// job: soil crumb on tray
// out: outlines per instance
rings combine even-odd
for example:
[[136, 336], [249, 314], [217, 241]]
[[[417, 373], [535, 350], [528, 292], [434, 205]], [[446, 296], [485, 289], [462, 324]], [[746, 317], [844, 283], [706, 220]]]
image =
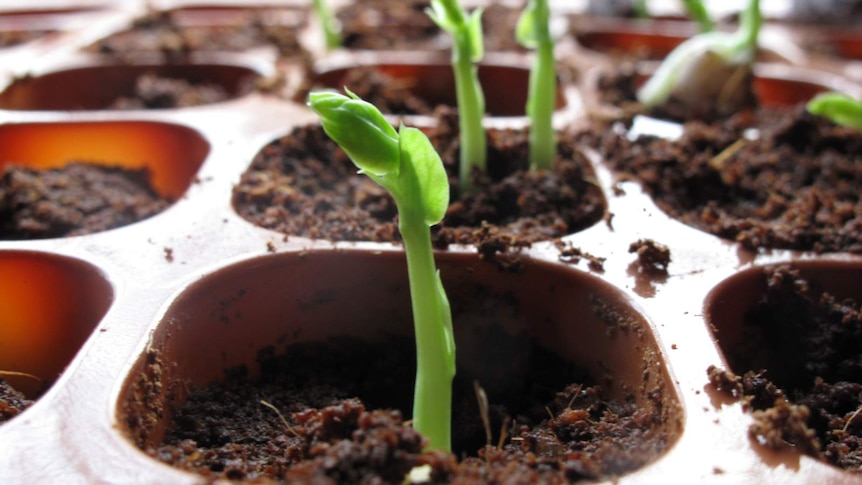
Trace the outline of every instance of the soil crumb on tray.
[[[392, 337], [374, 344], [345, 337], [326, 342], [291, 345], [284, 354], [268, 349], [260, 353], [261, 377], [248, 380], [245, 368], [235, 369], [224, 382], [193, 391], [181, 409], [176, 411], [162, 442], [148, 444], [145, 424], [153, 402], [163, 402], [147, 395], [160, 387], [145, 383], [135, 401], [126, 403], [125, 416], [135, 440], [149, 455], [176, 467], [199, 473], [209, 480], [277, 480], [284, 483], [402, 483], [408, 472], [416, 466], [431, 465], [431, 483], [568, 483], [584, 479], [606, 479], [631, 471], [656, 458], [668, 446], [658, 407], [652, 411], [602, 396], [601, 387], [590, 384], [584, 372], [534, 344], [529, 344], [525, 379], [508, 379], [504, 386], [488, 392], [493, 443], [487, 446], [471, 378], [456, 376], [453, 401], [453, 454], [423, 450], [424, 440], [402, 417], [411, 407], [415, 362], [412, 338]], [[157, 357], [150, 364], [164, 369]], [[524, 347], [524, 336], [512, 336]], [[287, 425], [269, 405], [279, 410]]]
[[744, 405], [753, 412], [755, 422], [749, 430], [753, 439], [764, 445], [778, 448], [793, 447], [808, 455], [855, 473], [862, 472], [862, 363], [859, 350], [862, 346], [862, 305], [856, 299], [840, 299], [811, 285], [794, 269], [786, 265], [776, 267], [768, 273], [768, 288], [761, 300], [745, 317], [742, 344], [734, 348], [724, 348], [730, 367], [738, 373], [710, 368], [708, 372], [711, 383], [719, 390], [743, 400]]
[[596, 144], [607, 162], [622, 176], [638, 180], [663, 211], [687, 224], [726, 239], [738, 242], [751, 250], [775, 248], [823, 252], [847, 252], [862, 254], [862, 189], [862, 166], [857, 159], [862, 150], [862, 132], [834, 125], [826, 119], [808, 114], [803, 105], [793, 107], [746, 110], [721, 121], [685, 123], [683, 136], [676, 141], [644, 136], [633, 142], [613, 130], [600, 126], [585, 137], [586, 143]]
[[13, 418], [28, 408], [34, 402], [27, 399], [24, 395], [13, 388], [4, 380], [0, 376], [0, 425]]
[[669, 264], [671, 260], [670, 250], [668, 247], [649, 239], [642, 239], [630, 244], [628, 252], [637, 254], [638, 270], [643, 273], [652, 274], [661, 274], [666, 275]]
[[[604, 197], [597, 186], [588, 161], [567, 138], [558, 142], [558, 155], [553, 171], [529, 171], [527, 132], [498, 129], [489, 133], [488, 174], [474, 177], [475, 192], [459, 192], [456, 175], [459, 146], [456, 121], [443, 115], [443, 122], [429, 134], [432, 143], [439, 152], [450, 175], [451, 194], [450, 205], [442, 224], [432, 228], [434, 244], [441, 248], [451, 244], [475, 244], [490, 233], [483, 223], [498, 228], [509, 237], [507, 246], [515, 248], [577, 232], [601, 220], [605, 208]], [[398, 241], [395, 203], [386, 191], [368, 178], [357, 175], [355, 166], [318, 125], [300, 128], [265, 147], [255, 158], [234, 189], [233, 205], [241, 216], [260, 226], [296, 236], [343, 241]]]
[[147, 169], [131, 170], [86, 163], [72, 162], [63, 167], [49, 170], [37, 170], [15, 166], [7, 166], [0, 179], [0, 239], [36, 239], [83, 235], [119, 227], [145, 219], [162, 211], [169, 206], [170, 201], [159, 197], [151, 187], [149, 181], [149, 173]]

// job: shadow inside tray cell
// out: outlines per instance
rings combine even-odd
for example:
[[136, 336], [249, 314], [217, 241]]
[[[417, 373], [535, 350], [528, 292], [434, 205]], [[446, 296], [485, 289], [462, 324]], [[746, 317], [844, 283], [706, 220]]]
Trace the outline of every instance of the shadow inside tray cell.
[[140, 65], [120, 64], [116, 65], [96, 65], [58, 71], [36, 76], [15, 79], [0, 95], [0, 108], [11, 110], [49, 110], [72, 111], [99, 110], [156, 109], [178, 108], [211, 104], [236, 99], [252, 91], [255, 80], [261, 76], [253, 70], [246, 67], [221, 64], [144, 64]]
[[[453, 107], [457, 106], [455, 82], [451, 63], [442, 62], [436, 63], [420, 62], [382, 63], [324, 69], [315, 76], [314, 85], [341, 91], [345, 86], [373, 104], [387, 114], [431, 114], [436, 106], [441, 105]], [[479, 64], [478, 75], [485, 96], [486, 114], [490, 116], [507, 117], [525, 116], [530, 71], [528, 66], [518, 66], [489, 63]], [[566, 100], [558, 85], [555, 109], [560, 110], [566, 107]], [[371, 98], [365, 93], [372, 93], [379, 99]], [[389, 98], [384, 98], [388, 93], [394, 94]]]
[[[287, 435], [283, 424], [257, 401], [264, 398], [280, 408], [294, 427], [303, 411], [303, 404], [323, 407], [332, 403], [327, 398], [313, 397], [319, 390], [336, 388], [338, 397], [358, 396], [370, 408], [398, 408], [409, 420], [415, 371], [410, 298], [403, 252], [378, 252], [350, 251], [316, 251], [260, 257], [235, 264], [205, 276], [180, 294], [165, 311], [146, 350], [129, 373], [118, 402], [118, 412], [133, 442], [150, 453], [167, 458], [185, 438], [225, 450], [248, 428], [271, 443]], [[679, 401], [648, 323], [623, 295], [594, 276], [569, 267], [527, 260], [521, 273], [504, 272], [470, 254], [444, 253], [438, 259], [443, 283], [451, 303], [457, 353], [452, 444], [458, 453], [475, 454], [486, 442], [477, 409], [473, 381], [485, 388], [491, 407], [491, 428], [496, 438], [507, 415], [520, 421], [508, 434], [519, 444], [520, 427], [547, 421], [547, 412], [560, 413], [557, 427], [537, 445], [528, 438], [520, 446], [557, 447], [561, 453], [573, 446], [588, 420], [597, 426], [595, 446], [631, 452], [620, 466], [591, 455], [601, 477], [625, 473], [657, 459], [677, 438], [683, 425]], [[219, 418], [195, 417], [196, 406], [210, 407], [208, 399], [218, 399]], [[252, 393], [238, 399], [245, 411], [227, 410], [238, 391]], [[193, 428], [204, 432], [196, 438], [186, 435]], [[241, 414], [254, 417], [248, 423], [234, 418]], [[222, 429], [218, 438], [205, 430]], [[613, 414], [617, 424], [603, 421]], [[211, 477], [220, 476], [215, 464]]]
[[0, 378], [30, 399], [34, 399], [59, 377], [106, 313], [113, 300], [113, 289], [102, 273], [87, 263], [67, 257], [36, 252], [4, 250], [0, 252]]
[[181, 197], [191, 185], [210, 148], [201, 135], [186, 127], [165, 123], [142, 121], [116, 121], [112, 122], [62, 122], [9, 124], [0, 126], [0, 208], [0, 239], [36, 239], [93, 233], [133, 223], [159, 213]]

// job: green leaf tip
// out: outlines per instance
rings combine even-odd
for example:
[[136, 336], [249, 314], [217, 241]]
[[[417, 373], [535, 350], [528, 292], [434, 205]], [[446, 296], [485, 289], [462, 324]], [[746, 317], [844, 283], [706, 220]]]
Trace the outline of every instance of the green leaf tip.
[[814, 115], [823, 116], [829, 119], [836, 124], [862, 130], [862, 102], [854, 99], [849, 96], [842, 93], [832, 92], [818, 94], [807, 103], [806, 108], [808, 112]]
[[348, 96], [330, 91], [316, 91], [309, 94], [307, 104], [313, 111], [319, 115], [325, 132], [344, 150], [361, 171], [376, 176], [397, 175], [400, 165], [400, 151], [397, 132], [375, 106], [361, 99], [347, 89]]

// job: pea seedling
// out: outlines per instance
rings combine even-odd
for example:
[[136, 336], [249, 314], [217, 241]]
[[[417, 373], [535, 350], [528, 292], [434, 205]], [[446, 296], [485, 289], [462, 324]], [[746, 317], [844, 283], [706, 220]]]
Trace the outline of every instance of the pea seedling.
[[758, 0], [750, 0], [748, 7], [742, 12], [739, 26], [736, 32], [730, 33], [714, 31], [699, 34], [685, 41], [670, 53], [652, 76], [638, 92], [638, 99], [646, 108], [652, 108], [665, 102], [673, 95], [685, 100], [721, 99], [728, 96], [726, 90], [734, 79], [742, 69], [750, 70], [757, 48], [757, 40], [762, 21]]
[[861, 102], [841, 93], [831, 92], [818, 94], [807, 103], [806, 108], [809, 113], [828, 118], [834, 123], [843, 126], [854, 128], [858, 130], [862, 130], [862, 102]]
[[552, 124], [554, 104], [556, 97], [556, 89], [554, 45], [549, 28], [549, 11], [548, 0], [530, 0], [521, 16], [517, 25], [516, 36], [519, 43], [526, 47], [536, 49], [536, 55], [530, 74], [528, 100], [526, 110], [531, 122], [529, 141], [529, 152], [531, 168], [546, 170], [551, 168], [556, 151], [555, 135]]
[[429, 227], [441, 221], [447, 209], [449, 200], [449, 184], [441, 159], [426, 136], [418, 129], [401, 126], [397, 132], [385, 119], [378, 109], [347, 90], [349, 97], [331, 92], [311, 92], [308, 99], [308, 106], [319, 115], [325, 132], [345, 151], [359, 170], [386, 189], [394, 198], [399, 216], [399, 227], [406, 252], [417, 349], [417, 371], [414, 396], [413, 426], [428, 439], [430, 447], [447, 451], [451, 450], [451, 387], [455, 372], [455, 350], [450, 307], [435, 265]]
[[341, 32], [340, 24], [326, 4], [326, 0], [313, 0], [313, 8], [323, 31], [327, 49], [334, 49], [341, 45]]
[[468, 190], [472, 187], [471, 176], [475, 166], [480, 172], [485, 173], [487, 152], [485, 133], [482, 120], [485, 109], [484, 95], [479, 82], [476, 63], [480, 61], [484, 54], [483, 37], [481, 21], [482, 9], [477, 9], [470, 15], [465, 12], [455, 0], [431, 0], [431, 7], [426, 11], [430, 18], [443, 30], [449, 33], [453, 40], [452, 62], [456, 85], [456, 94], [460, 120], [460, 133], [461, 145], [459, 178], [461, 187]]

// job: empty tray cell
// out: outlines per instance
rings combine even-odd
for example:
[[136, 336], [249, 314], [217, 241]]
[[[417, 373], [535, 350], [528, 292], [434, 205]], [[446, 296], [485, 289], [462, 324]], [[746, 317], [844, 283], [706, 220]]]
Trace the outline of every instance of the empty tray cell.
[[[457, 106], [455, 84], [452, 66], [448, 61], [419, 60], [412, 62], [384, 62], [326, 68], [317, 73], [313, 84], [318, 87], [341, 90], [345, 86], [362, 98], [378, 107], [384, 114], [412, 114], [431, 115], [436, 105]], [[486, 114], [490, 116], [505, 117], [525, 116], [530, 71], [528, 65], [485, 62], [478, 67], [478, 76], [485, 96]], [[556, 110], [561, 110], [567, 105], [561, 89], [557, 88]], [[423, 54], [417, 54], [413, 58], [428, 57]]]
[[225, 64], [146, 64], [134, 65], [123, 64], [119, 65], [96, 65], [63, 70], [37, 76], [15, 79], [0, 95], [0, 108], [14, 110], [61, 110], [66, 111], [121, 109], [154, 109], [177, 108], [210, 104], [238, 98], [251, 91], [255, 80], [261, 76], [251, 68]]
[[35, 399], [55, 381], [69, 364], [106, 313], [113, 300], [113, 289], [102, 273], [87, 263], [66, 257], [39, 252], [2, 250], [0, 254], [0, 378], [30, 399]]
[[273, 46], [285, 55], [302, 53], [297, 37], [306, 22], [307, 14], [300, 9], [278, 8], [259, 8], [203, 5], [162, 11], [154, 11], [134, 20], [130, 28], [111, 35], [90, 46], [85, 50], [121, 57], [144, 53], [159, 53], [171, 57], [180, 57], [191, 52], [204, 51], [242, 52], [256, 47]]
[[[240, 479], [270, 470], [268, 478], [309, 481], [309, 463], [290, 465], [291, 457], [313, 439], [321, 440], [305, 455], [321, 460], [343, 460], [328, 478], [338, 482], [358, 482], [334, 471], [359, 457], [324, 458], [323, 450], [367, 445], [355, 422], [388, 424], [398, 429], [395, 456], [414, 457], [421, 453], [421, 444], [399, 418], [377, 408], [397, 409], [409, 420], [415, 374], [412, 314], [404, 253], [346, 250], [279, 254], [247, 260], [208, 274], [184, 290], [166, 310], [121, 391], [118, 413], [132, 440], [152, 456], [177, 457], [173, 465], [208, 476]], [[557, 449], [544, 474], [518, 475], [520, 484], [560, 478], [603, 477], [629, 472], [657, 459], [678, 437], [682, 423], [680, 405], [648, 322], [620, 292], [595, 277], [572, 268], [526, 259], [522, 273], [504, 272], [470, 254], [443, 253], [437, 261], [451, 305], [457, 353], [453, 406], [453, 448], [457, 456], [474, 455], [487, 441], [476, 404], [474, 381], [483, 387], [490, 405], [490, 426], [495, 444], [505, 428], [504, 451]], [[366, 478], [410, 471], [410, 465], [386, 452], [387, 470], [368, 465]], [[343, 423], [329, 429], [335, 434], [314, 436], [319, 408]], [[217, 456], [231, 448], [248, 459], [205, 462], [195, 457]], [[289, 423], [289, 428], [263, 400], [279, 409]], [[553, 429], [546, 427], [549, 411], [555, 415]], [[484, 459], [463, 467], [486, 467]], [[253, 440], [242, 437], [253, 428]], [[252, 441], [265, 445], [252, 451]], [[200, 449], [184, 448], [194, 441]], [[509, 472], [496, 468], [498, 478]]]
[[156, 214], [181, 197], [189, 187], [209, 151], [209, 145], [196, 131], [177, 125], [153, 122], [116, 121], [112, 122], [78, 122], [10, 124], [0, 126], [0, 221], [0, 239], [34, 239], [86, 234], [129, 224]]
[[705, 307], [705, 314], [729, 367], [741, 380], [734, 392], [747, 400], [754, 412], [755, 424], [749, 429], [753, 439], [765, 445], [780, 448], [791, 447], [826, 462], [857, 472], [862, 450], [859, 446], [862, 429], [858, 417], [862, 408], [862, 361], [859, 356], [862, 340], [862, 261], [833, 260], [801, 262], [749, 269], [726, 279], [709, 294]]

